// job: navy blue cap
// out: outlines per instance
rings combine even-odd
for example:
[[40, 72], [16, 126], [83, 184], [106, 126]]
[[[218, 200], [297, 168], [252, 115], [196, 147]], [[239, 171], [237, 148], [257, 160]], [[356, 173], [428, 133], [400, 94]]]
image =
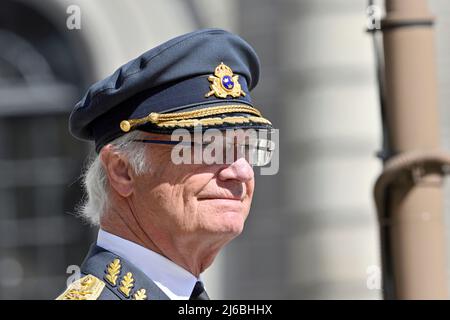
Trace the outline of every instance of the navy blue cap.
[[92, 85], [81, 101], [77, 103], [70, 116], [69, 127], [71, 134], [79, 139], [95, 141], [97, 152], [103, 146], [114, 139], [134, 129], [159, 133], [169, 133], [177, 128], [194, 129], [200, 125], [203, 129], [212, 127], [217, 128], [241, 127], [266, 128], [271, 127], [271, 123], [261, 115], [251, 102], [250, 91], [258, 83], [260, 71], [259, 59], [251, 46], [239, 36], [220, 29], [203, 29], [174, 38], [146, 52], [122, 66], [110, 76]]

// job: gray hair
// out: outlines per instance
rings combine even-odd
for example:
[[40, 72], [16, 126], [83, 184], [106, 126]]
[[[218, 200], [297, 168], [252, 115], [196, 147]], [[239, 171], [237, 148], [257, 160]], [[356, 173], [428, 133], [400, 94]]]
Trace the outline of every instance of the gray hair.
[[[82, 201], [78, 208], [78, 215], [85, 219], [91, 224], [97, 226], [100, 224], [100, 219], [102, 215], [108, 208], [109, 201], [108, 197], [109, 187], [108, 178], [100, 158], [99, 154], [95, 154], [95, 156], [90, 160], [82, 177], [82, 184], [85, 190], [86, 196]], [[136, 175], [140, 175], [148, 172], [150, 166], [145, 154], [145, 144], [141, 143], [133, 143], [133, 139], [143, 139], [143, 133], [139, 131], [133, 131], [108, 143], [113, 145], [115, 150], [126, 155]]]

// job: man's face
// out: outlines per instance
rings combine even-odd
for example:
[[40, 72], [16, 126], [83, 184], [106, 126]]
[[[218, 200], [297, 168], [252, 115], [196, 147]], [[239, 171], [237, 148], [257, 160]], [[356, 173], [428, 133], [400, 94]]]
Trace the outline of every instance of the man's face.
[[[142, 227], [150, 234], [173, 241], [175, 237], [185, 238], [187, 242], [192, 237], [217, 237], [227, 242], [241, 233], [246, 219], [248, 215], [254, 190], [254, 174], [253, 169], [245, 159], [241, 158], [230, 164], [174, 164], [171, 159], [171, 153], [173, 146], [167, 145], [152, 144], [146, 146], [147, 157], [150, 161], [150, 171], [143, 175], [134, 177], [134, 185], [132, 197], [135, 214]], [[170, 135], [162, 135], [148, 134], [147, 139], [170, 140]]]

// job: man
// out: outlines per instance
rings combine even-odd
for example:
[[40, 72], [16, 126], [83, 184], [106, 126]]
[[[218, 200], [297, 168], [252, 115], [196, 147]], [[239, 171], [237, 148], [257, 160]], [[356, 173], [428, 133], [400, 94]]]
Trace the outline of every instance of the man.
[[[83, 178], [88, 199], [81, 209], [82, 215], [100, 228], [97, 241], [92, 247], [81, 267], [82, 278], [71, 284], [57, 299], [209, 299], [200, 277], [202, 272], [211, 265], [218, 252], [231, 240], [241, 233], [249, 211], [254, 190], [254, 173], [252, 165], [266, 164], [271, 152], [270, 148], [261, 148], [263, 139], [236, 134], [229, 136], [224, 132], [242, 132], [271, 130], [272, 126], [252, 104], [249, 91], [257, 85], [259, 74], [259, 61], [253, 49], [240, 37], [220, 29], [206, 29], [182, 35], [146, 52], [118, 69], [113, 75], [93, 85], [82, 100], [75, 106], [70, 118], [70, 131], [77, 138], [94, 141], [97, 154]], [[185, 140], [212, 129], [216, 136], [200, 143]], [[227, 161], [208, 161], [205, 151], [212, 148], [213, 160], [227, 159]], [[194, 162], [199, 150], [206, 158]], [[184, 134], [175, 141], [173, 137], [180, 129]], [[235, 152], [230, 159], [228, 155], [230, 150]]]

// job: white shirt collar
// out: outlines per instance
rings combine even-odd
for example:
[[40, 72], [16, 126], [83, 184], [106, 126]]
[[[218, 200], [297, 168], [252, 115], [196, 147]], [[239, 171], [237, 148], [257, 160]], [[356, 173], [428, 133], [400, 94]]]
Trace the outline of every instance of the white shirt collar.
[[100, 229], [98, 234], [97, 245], [125, 259], [136, 266], [139, 269], [148, 277], [172, 300], [188, 300], [197, 281], [201, 281], [201, 278], [197, 278], [191, 273], [160, 254], [146, 248], [135, 243]]

